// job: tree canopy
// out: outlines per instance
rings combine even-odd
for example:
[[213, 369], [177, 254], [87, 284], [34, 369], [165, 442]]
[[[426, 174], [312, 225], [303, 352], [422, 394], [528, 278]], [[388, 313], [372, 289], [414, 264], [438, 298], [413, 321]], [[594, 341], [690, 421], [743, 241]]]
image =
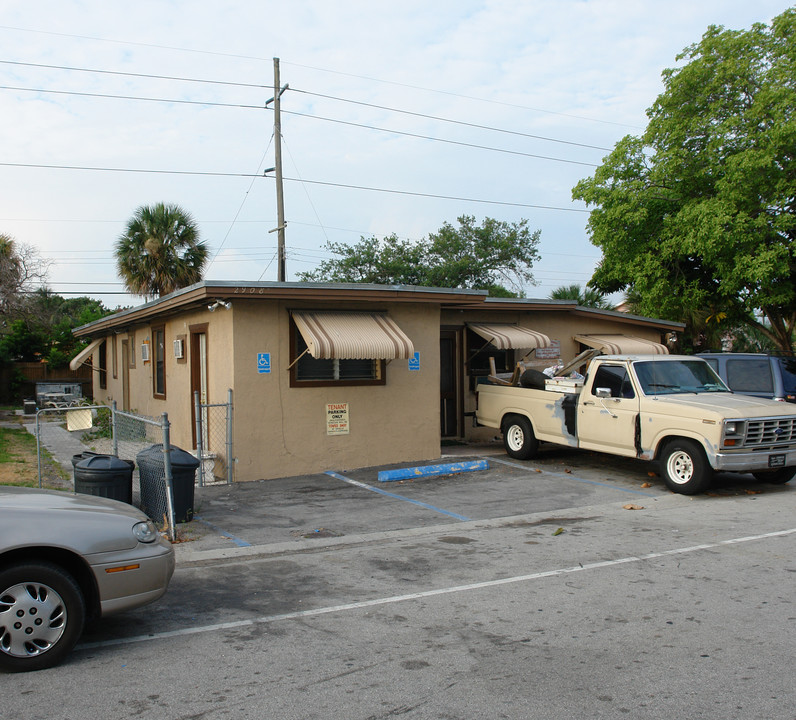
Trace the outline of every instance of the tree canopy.
[[159, 203], [153, 206], [142, 206], [137, 209], [115, 246], [118, 273], [129, 291], [147, 298], [166, 294], [200, 281], [209, 254], [207, 247], [199, 238], [198, 226], [189, 213], [172, 204]]
[[363, 237], [355, 245], [333, 242], [327, 243], [326, 249], [339, 257], [321, 263], [315, 270], [299, 274], [299, 279], [310, 282], [340, 282], [413, 285], [433, 287], [486, 289], [495, 295], [517, 295], [522, 293], [523, 284], [533, 284], [532, 265], [539, 259], [538, 248], [540, 230], [530, 231], [526, 219], [513, 223], [487, 218], [479, 226], [473, 216], [458, 217], [458, 227], [445, 223], [439, 231], [429, 235], [427, 240], [416, 242], [400, 239], [394, 234], [381, 239]]
[[664, 90], [647, 113], [650, 121], [642, 137], [628, 136], [621, 140], [592, 177], [579, 182], [572, 195], [593, 207], [588, 224], [591, 241], [602, 250], [603, 259], [589, 284], [603, 292], [630, 291], [638, 298], [641, 313], [680, 320], [699, 311], [708, 319], [747, 323], [767, 335], [783, 350], [790, 350], [796, 319], [796, 261], [793, 242], [796, 231], [796, 116], [796, 10], [789, 9], [774, 19], [770, 27], [758, 23], [744, 31], [732, 31], [714, 26], [676, 59], [682, 64], [663, 72]]
[[600, 291], [587, 287], [582, 287], [578, 284], [572, 284], [567, 286], [562, 286], [555, 289], [550, 293], [550, 299], [563, 300], [575, 300], [579, 306], [612, 310], [616, 307]]
[[25, 295], [46, 279], [49, 263], [39, 257], [34, 248], [28, 245], [18, 242], [9, 235], [0, 233], [0, 316], [13, 316], [20, 308], [24, 302]]

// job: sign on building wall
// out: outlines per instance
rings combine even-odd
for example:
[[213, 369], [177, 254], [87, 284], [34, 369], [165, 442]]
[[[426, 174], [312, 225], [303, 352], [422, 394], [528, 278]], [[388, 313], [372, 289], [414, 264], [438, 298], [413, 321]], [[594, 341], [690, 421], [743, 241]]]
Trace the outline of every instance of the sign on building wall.
[[409, 358], [408, 363], [408, 367], [409, 371], [420, 371], [420, 353], [417, 351], [415, 351], [412, 358]]
[[560, 340], [551, 340], [551, 346], [547, 348], [537, 348], [535, 352], [535, 356], [537, 360], [557, 359], [561, 357]]
[[331, 403], [326, 405], [327, 411], [327, 435], [336, 435], [349, 434], [349, 408], [348, 403]]
[[271, 358], [270, 353], [258, 353], [257, 358], [257, 366], [258, 374], [267, 374], [271, 372]]

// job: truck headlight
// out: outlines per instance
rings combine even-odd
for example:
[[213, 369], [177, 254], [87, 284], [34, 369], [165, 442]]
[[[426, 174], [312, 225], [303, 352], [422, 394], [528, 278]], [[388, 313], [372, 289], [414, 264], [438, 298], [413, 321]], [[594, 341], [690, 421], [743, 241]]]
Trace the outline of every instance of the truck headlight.
[[742, 444], [745, 430], [745, 422], [741, 420], [728, 420], [724, 422], [724, 438], [723, 445], [726, 447], [738, 446]]

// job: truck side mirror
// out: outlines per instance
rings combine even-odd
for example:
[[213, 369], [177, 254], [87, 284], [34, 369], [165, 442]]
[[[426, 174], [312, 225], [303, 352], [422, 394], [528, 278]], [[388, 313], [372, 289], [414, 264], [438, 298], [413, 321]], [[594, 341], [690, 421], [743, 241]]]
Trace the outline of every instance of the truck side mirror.
[[595, 388], [595, 395], [600, 398], [608, 398], [612, 397], [611, 389], [602, 387]]

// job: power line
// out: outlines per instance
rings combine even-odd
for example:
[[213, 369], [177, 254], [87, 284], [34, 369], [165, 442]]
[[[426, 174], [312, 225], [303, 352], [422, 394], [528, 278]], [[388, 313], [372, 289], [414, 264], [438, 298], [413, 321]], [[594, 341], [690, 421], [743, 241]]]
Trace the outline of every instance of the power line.
[[[324, 181], [285, 177], [285, 181], [300, 182], [322, 186], [367, 191], [385, 194], [392, 194], [411, 197], [420, 197], [501, 206], [583, 213], [588, 214], [588, 210], [580, 208], [571, 208], [524, 203], [505, 201], [491, 200], [391, 189]], [[28, 168], [131, 173], [136, 174], [165, 174], [222, 177], [256, 177], [250, 173], [164, 170], [120, 168], [89, 166], [63, 165], [28, 163], [0, 162], [0, 166]]]
[[71, 71], [76, 72], [92, 73], [126, 77], [133, 77], [147, 79], [156, 79], [218, 85], [261, 89], [265, 89], [270, 86], [259, 84], [192, 78], [176, 76], [116, 71], [78, 67], [5, 60], [0, 60], [0, 63], [20, 66]]
[[299, 93], [356, 105], [427, 119], [479, 129], [508, 134], [534, 139], [609, 152], [610, 148], [563, 140], [484, 125], [416, 112], [360, 101], [354, 100], [298, 89], [290, 86], [289, 90]]

